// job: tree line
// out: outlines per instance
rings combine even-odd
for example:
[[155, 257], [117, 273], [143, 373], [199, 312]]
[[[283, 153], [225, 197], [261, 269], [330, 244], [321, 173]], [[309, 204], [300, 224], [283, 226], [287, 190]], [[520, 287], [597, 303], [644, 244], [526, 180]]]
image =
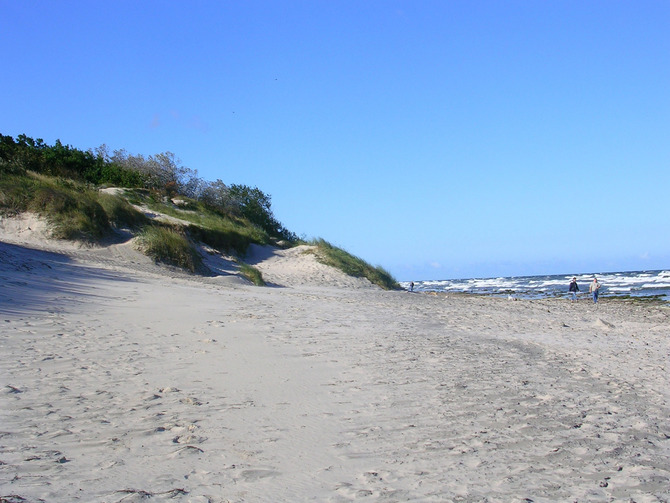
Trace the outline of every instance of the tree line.
[[48, 145], [41, 139], [34, 139], [22, 134], [15, 138], [0, 134], [0, 175], [25, 175], [28, 171], [44, 175], [71, 179], [97, 186], [106, 185], [127, 188], [144, 188], [171, 198], [180, 195], [200, 202], [213, 209], [228, 215], [245, 218], [274, 237], [296, 242], [297, 236], [285, 228], [275, 217], [271, 208], [271, 197], [256, 187], [236, 184], [228, 185], [221, 180], [207, 181], [199, 177], [197, 171], [183, 166], [171, 151], [148, 156], [128, 154], [124, 149], [111, 151], [106, 145], [86, 151], [62, 144], [58, 139], [54, 145]]

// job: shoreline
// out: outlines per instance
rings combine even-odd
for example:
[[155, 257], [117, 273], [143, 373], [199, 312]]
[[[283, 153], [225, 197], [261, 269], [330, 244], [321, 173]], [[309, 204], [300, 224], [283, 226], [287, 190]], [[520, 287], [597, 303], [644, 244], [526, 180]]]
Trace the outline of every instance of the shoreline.
[[[457, 292], [529, 299], [550, 298], [570, 298], [569, 285], [571, 277], [576, 277], [578, 288], [577, 294], [579, 297], [590, 296], [589, 289], [593, 277], [597, 276], [601, 283], [600, 298], [608, 298], [619, 297], [624, 298], [659, 299], [670, 303], [670, 270], [655, 270], [601, 273], [586, 275], [545, 275], [441, 280], [415, 281], [415, 291]], [[410, 283], [402, 282], [402, 287], [409, 287]]]
[[250, 501], [619, 501], [653, 502], [670, 500], [670, 373], [670, 311], [665, 306], [621, 301], [571, 303], [568, 299], [510, 300], [469, 294], [416, 295], [401, 291], [387, 292], [348, 280], [314, 262], [309, 255], [276, 251], [256, 264], [275, 286], [255, 287], [228, 279], [177, 275], [121, 250], [49, 252], [0, 244], [0, 332], [2, 389], [0, 393], [0, 498], [33, 501], [131, 502], [141, 500], [199, 502]]
[[[539, 301], [546, 300], [560, 302], [572, 302], [570, 297], [566, 294], [558, 294], [550, 296], [534, 297], [514, 297], [513, 294], [491, 294], [471, 292], [460, 292], [428, 291], [424, 290], [420, 291], [407, 292], [407, 293], [420, 294], [442, 297], [470, 297], [492, 298], [513, 301]], [[639, 304], [670, 308], [670, 300], [664, 300], [662, 295], [600, 295], [598, 304], [603, 303], [617, 302], [634, 306]], [[593, 303], [592, 297], [587, 292], [577, 296], [576, 303], [587, 302]]]

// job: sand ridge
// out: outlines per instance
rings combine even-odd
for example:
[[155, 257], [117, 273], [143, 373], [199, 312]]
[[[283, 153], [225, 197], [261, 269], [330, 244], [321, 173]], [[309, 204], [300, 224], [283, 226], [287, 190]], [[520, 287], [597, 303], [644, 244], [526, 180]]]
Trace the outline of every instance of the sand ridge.
[[0, 497], [7, 501], [182, 501], [186, 502], [265, 501], [475, 501], [479, 502], [618, 501], [657, 502], [670, 500], [669, 310], [665, 305], [557, 300], [520, 301], [460, 295], [433, 295], [384, 291], [359, 282], [348, 282], [300, 250], [253, 249], [250, 258], [272, 284], [264, 288], [226, 280], [226, 276], [196, 277], [144, 262], [128, 248], [90, 250], [8, 242], [3, 234], [0, 252]]

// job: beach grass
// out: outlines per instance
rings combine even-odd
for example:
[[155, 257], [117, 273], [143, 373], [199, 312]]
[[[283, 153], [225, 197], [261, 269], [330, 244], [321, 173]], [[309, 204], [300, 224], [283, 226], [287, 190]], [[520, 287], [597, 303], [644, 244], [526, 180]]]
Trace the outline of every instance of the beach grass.
[[269, 244], [273, 241], [264, 230], [254, 225], [246, 219], [227, 214], [213, 209], [202, 203], [188, 198], [180, 198], [182, 205], [178, 207], [169, 200], [164, 200], [145, 190], [131, 190], [126, 192], [130, 202], [137, 205], [143, 205], [151, 210], [183, 221], [186, 229], [193, 239], [204, 243], [218, 250], [244, 254], [250, 244]]
[[110, 229], [110, 221], [105, 210], [99, 201], [99, 193], [85, 185], [68, 179], [50, 177], [29, 173], [25, 175], [15, 175], [3, 177], [0, 183], [0, 205], [5, 214], [14, 214], [26, 211], [33, 212], [46, 218], [50, 224], [53, 237], [60, 239], [77, 240], [93, 242], [103, 237]]
[[356, 277], [363, 277], [367, 279], [372, 283], [386, 290], [393, 290], [402, 289], [390, 273], [380, 266], [374, 267], [362, 259], [353, 255], [321, 238], [311, 240], [310, 244], [315, 247], [314, 252], [320, 263], [337, 268], [348, 275]]
[[243, 276], [257, 286], [267, 286], [263, 278], [260, 270], [255, 267], [250, 265], [243, 262], [239, 262], [240, 272]]
[[0, 210], [3, 215], [15, 215], [28, 210], [28, 205], [37, 184], [33, 178], [25, 176], [12, 174], [3, 174], [0, 178]]
[[[273, 245], [281, 244], [264, 229], [245, 218], [225, 212], [196, 200], [180, 196], [177, 201], [150, 189], [127, 189], [117, 194], [102, 192], [90, 184], [70, 179], [28, 172], [18, 174], [4, 173], [0, 180], [0, 213], [10, 215], [28, 211], [39, 214], [49, 222], [53, 237], [94, 243], [109, 235], [114, 228], [127, 228], [138, 235], [138, 249], [158, 262], [167, 263], [194, 273], [204, 271], [203, 260], [193, 243], [202, 242], [217, 250], [243, 256], [250, 244]], [[351, 276], [364, 278], [386, 290], [400, 289], [399, 285], [389, 272], [379, 266], [375, 267], [320, 238], [311, 241], [317, 258], [323, 264], [334, 267]], [[240, 273], [256, 285], [265, 285], [260, 271], [241, 262]], [[134, 207], [143, 207], [178, 220], [169, 225], [150, 219]], [[293, 246], [298, 242], [289, 242], [282, 245]]]
[[[221, 214], [196, 201], [185, 199], [183, 208], [178, 208], [170, 202], [163, 202], [148, 190], [126, 190], [120, 195], [101, 192], [87, 184], [67, 179], [27, 172], [22, 174], [4, 174], [0, 179], [0, 212], [8, 216], [26, 212], [34, 212], [49, 221], [52, 237], [60, 239], [96, 242], [108, 235], [113, 227], [124, 227], [139, 232], [140, 249], [155, 260], [172, 264], [192, 272], [198, 271], [203, 263], [189, 240], [203, 242], [218, 250], [232, 251], [243, 256], [251, 243], [267, 244], [272, 241], [266, 232], [244, 219]], [[133, 204], [146, 206], [153, 210], [184, 221], [184, 225], [175, 225], [171, 228], [152, 221], [135, 208]], [[249, 279], [256, 284], [262, 283], [261, 275], [249, 271]]]
[[138, 247], [143, 253], [157, 261], [169, 264], [186, 270], [193, 273], [202, 269], [202, 258], [195, 247], [183, 233], [172, 227], [166, 226], [152, 225], [144, 228], [140, 233], [138, 237]]
[[98, 201], [105, 211], [111, 224], [117, 227], [127, 227], [131, 229], [140, 229], [149, 224], [150, 220], [141, 212], [134, 208], [127, 200], [120, 196], [104, 193], [98, 193]]

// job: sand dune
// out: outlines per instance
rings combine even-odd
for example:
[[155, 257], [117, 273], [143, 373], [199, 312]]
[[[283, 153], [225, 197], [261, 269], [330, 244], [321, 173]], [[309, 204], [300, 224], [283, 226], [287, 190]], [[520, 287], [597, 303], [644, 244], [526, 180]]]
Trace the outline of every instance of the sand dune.
[[272, 285], [264, 288], [249, 286], [220, 255], [209, 258], [220, 266], [220, 274], [202, 279], [158, 266], [123, 243], [97, 249], [83, 249], [50, 241], [5, 223], [0, 230], [0, 501], [95, 502], [435, 501], [474, 502], [622, 501], [653, 502], [670, 501], [669, 307], [604, 301], [596, 308], [589, 301], [508, 301], [503, 299], [385, 292], [321, 265], [301, 248], [283, 251], [255, 247], [248, 258]]

